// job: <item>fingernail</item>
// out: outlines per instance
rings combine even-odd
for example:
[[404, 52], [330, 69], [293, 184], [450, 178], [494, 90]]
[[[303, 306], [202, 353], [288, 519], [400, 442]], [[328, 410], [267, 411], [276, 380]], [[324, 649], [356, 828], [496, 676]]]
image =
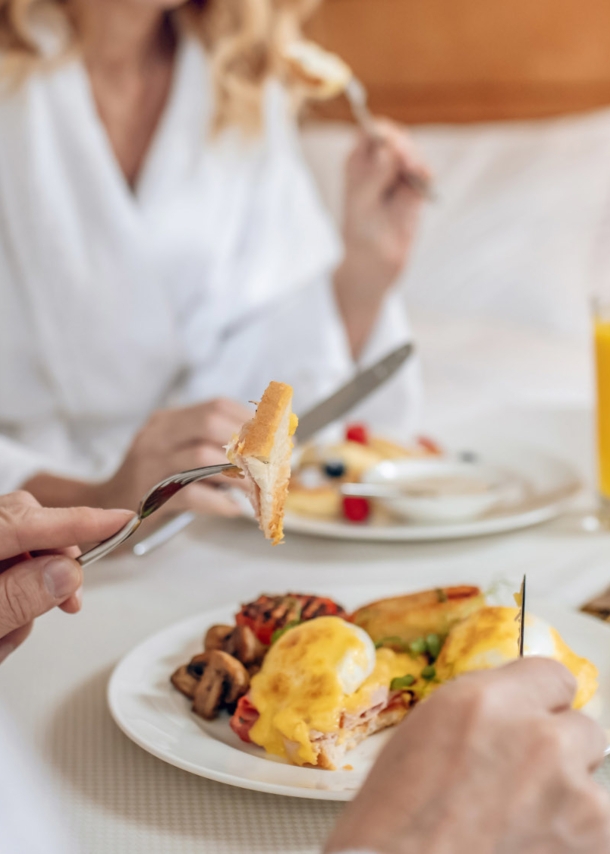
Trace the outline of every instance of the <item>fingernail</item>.
[[51, 596], [57, 600], [62, 601], [75, 592], [75, 587], [78, 583], [80, 578], [78, 569], [74, 562], [67, 559], [55, 559], [49, 561], [44, 571], [44, 582], [47, 589]]
[[0, 641], [0, 663], [2, 663], [16, 648], [14, 644], [10, 642], [2, 643]]
[[83, 595], [82, 585], [75, 593], [74, 596], [77, 602], [79, 609], [82, 607]]

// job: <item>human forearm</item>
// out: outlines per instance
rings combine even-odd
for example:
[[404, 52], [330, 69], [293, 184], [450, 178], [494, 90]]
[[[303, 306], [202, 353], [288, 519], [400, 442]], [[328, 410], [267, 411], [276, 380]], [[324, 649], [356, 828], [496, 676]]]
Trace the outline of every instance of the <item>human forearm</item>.
[[[420, 364], [417, 351], [381, 388], [353, 409], [353, 420], [368, 424], [372, 431], [390, 431], [397, 436], [416, 435], [421, 429], [421, 422], [423, 398], [423, 387]], [[385, 297], [374, 327], [359, 358], [358, 364], [362, 370], [369, 367], [408, 341], [414, 342], [414, 338], [405, 304], [404, 295], [399, 289], [392, 289]]]
[[[224, 447], [250, 415], [250, 411], [235, 401], [219, 399], [179, 409], [159, 410], [152, 415], [135, 437], [123, 461], [112, 477], [102, 482], [89, 482], [59, 476], [39, 471], [21, 484], [21, 488], [27, 490], [45, 507], [86, 506], [105, 508], [123, 507], [136, 511], [143, 496], [152, 486], [167, 477], [178, 472], [226, 462]], [[239, 514], [239, 508], [227, 492], [218, 489], [211, 483], [191, 486], [172, 502], [171, 509], [234, 516]]]
[[374, 326], [384, 298], [405, 266], [412, 246], [423, 198], [403, 180], [404, 173], [415, 174], [427, 181], [429, 174], [418, 158], [411, 143], [402, 130], [388, 122], [377, 122], [375, 138], [363, 135], [347, 161], [343, 232], [345, 257], [335, 276], [336, 299], [343, 318], [354, 358], [358, 358]]
[[359, 258], [352, 252], [336, 270], [333, 280], [335, 298], [343, 321], [353, 360], [358, 360], [376, 324], [386, 293], [384, 288], [371, 288], [371, 282], [376, 273], [369, 256], [365, 253]]

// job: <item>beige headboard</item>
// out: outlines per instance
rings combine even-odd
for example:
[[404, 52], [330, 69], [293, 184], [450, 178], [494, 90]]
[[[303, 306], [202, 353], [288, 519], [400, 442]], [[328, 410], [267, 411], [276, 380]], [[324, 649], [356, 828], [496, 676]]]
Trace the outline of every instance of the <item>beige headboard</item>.
[[[610, 103], [610, 0], [325, 0], [309, 26], [309, 35], [345, 58], [368, 87], [373, 110], [406, 122], [467, 122], [481, 120], [539, 117], [586, 110]], [[325, 114], [344, 118], [348, 111], [339, 101], [324, 107]]]

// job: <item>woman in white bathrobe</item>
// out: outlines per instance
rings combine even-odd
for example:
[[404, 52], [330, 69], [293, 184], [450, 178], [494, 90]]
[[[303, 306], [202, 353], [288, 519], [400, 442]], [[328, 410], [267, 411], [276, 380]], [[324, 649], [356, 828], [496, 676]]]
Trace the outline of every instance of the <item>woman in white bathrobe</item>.
[[[222, 447], [249, 413], [243, 404], [258, 397], [271, 378], [294, 385], [296, 411], [303, 411], [348, 379], [357, 364], [376, 359], [410, 336], [403, 309], [391, 286], [407, 257], [421, 199], [399, 179], [404, 170], [426, 173], [406, 139], [390, 124], [380, 124], [384, 145], [362, 139], [348, 163], [343, 241], [335, 232], [303, 162], [288, 102], [290, 80], [281, 87], [281, 41], [296, 35], [306, 0], [3, 0], [0, 29], [5, 86], [0, 101], [0, 493], [24, 486], [47, 505], [135, 506], [146, 488], [171, 472], [223, 460]], [[358, 413], [371, 421], [407, 429], [416, 409], [417, 383], [413, 367], [407, 367]], [[238, 512], [228, 495], [208, 485], [183, 491], [180, 507], [230, 514]]]

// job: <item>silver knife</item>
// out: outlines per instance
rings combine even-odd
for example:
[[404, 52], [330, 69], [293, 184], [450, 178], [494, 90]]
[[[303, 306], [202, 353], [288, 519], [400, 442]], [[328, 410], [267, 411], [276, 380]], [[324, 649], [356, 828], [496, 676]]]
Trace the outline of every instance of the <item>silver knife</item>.
[[[301, 442], [307, 441], [320, 430], [338, 419], [382, 385], [410, 358], [414, 351], [413, 342], [407, 342], [388, 354], [372, 366], [361, 371], [351, 380], [330, 396], [300, 417], [296, 437]], [[150, 535], [139, 542], [133, 548], [133, 553], [138, 556], [144, 556], [157, 547], [163, 544], [188, 525], [195, 516], [189, 512], [184, 512], [166, 522]]]
[[396, 349], [370, 367], [360, 372], [350, 381], [329, 397], [300, 417], [296, 435], [297, 439], [302, 442], [307, 441], [316, 433], [342, 416], [379, 387], [393, 375], [413, 353], [414, 345], [409, 342]]
[[524, 640], [525, 618], [526, 587], [526, 575], [524, 575], [522, 581], [520, 593], [521, 603], [520, 609], [518, 617], [519, 621], [519, 657], [524, 657]]
[[134, 555], [139, 556], [143, 556], [166, 542], [185, 528], [193, 521], [197, 518], [196, 514], [189, 511], [184, 511], [163, 524], [155, 531], [134, 545], [132, 550]]

